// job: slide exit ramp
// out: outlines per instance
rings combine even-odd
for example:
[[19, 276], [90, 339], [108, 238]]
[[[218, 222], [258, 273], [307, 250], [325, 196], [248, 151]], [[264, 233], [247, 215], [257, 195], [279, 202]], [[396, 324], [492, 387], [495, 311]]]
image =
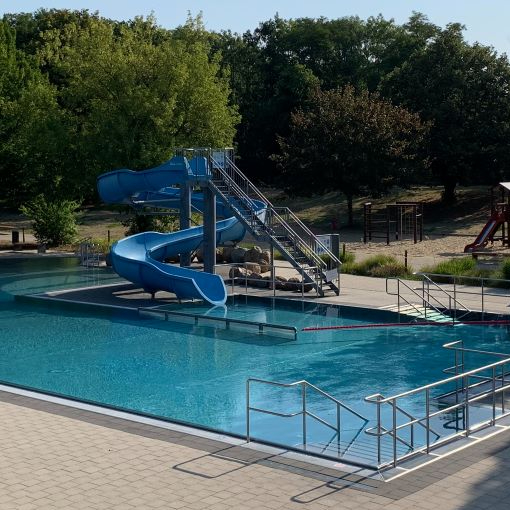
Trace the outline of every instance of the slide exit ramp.
[[[332, 253], [288, 207], [275, 207], [261, 191], [248, 179], [234, 163], [232, 150], [206, 150], [211, 176], [211, 185], [217, 196], [224, 204], [229, 206], [235, 215], [257, 240], [270, 243], [303, 277], [305, 281], [311, 283], [320, 296], [324, 296], [326, 290], [332, 290], [335, 294], [339, 295], [341, 262], [336, 254]], [[262, 210], [258, 204], [264, 203], [266, 207]]]

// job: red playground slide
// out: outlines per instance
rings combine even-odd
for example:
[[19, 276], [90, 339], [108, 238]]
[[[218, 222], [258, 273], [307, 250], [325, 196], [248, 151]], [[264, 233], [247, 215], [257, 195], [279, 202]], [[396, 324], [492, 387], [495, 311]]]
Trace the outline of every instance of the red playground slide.
[[498, 229], [500, 225], [504, 223], [505, 219], [505, 216], [499, 212], [494, 212], [491, 216], [482, 230], [473, 243], [466, 245], [464, 249], [464, 253], [469, 253], [486, 246], [488, 242], [493, 240], [494, 235]]

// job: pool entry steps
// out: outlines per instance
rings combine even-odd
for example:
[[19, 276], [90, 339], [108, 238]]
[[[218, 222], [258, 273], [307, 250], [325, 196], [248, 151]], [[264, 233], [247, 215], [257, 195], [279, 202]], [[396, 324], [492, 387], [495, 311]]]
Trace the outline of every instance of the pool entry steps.
[[[107, 203], [123, 203], [146, 213], [151, 209], [156, 215], [167, 209], [179, 209], [181, 231], [167, 234], [145, 232], [123, 239], [112, 246], [111, 252], [112, 266], [118, 274], [139, 285], [152, 294], [159, 290], [171, 291], [179, 298], [191, 298], [202, 299], [214, 305], [225, 304], [227, 293], [222, 278], [214, 273], [217, 245], [240, 242], [247, 231], [259, 242], [269, 243], [272, 253], [275, 249], [296, 269], [306, 283], [314, 288], [321, 297], [329, 290], [339, 295], [339, 274], [341, 262], [287, 207], [274, 207], [269, 200], [235, 165], [233, 149], [194, 148], [190, 149], [175, 149], [175, 157], [158, 167], [138, 172], [125, 169], [117, 170], [100, 175], [97, 180], [97, 187], [102, 200]], [[189, 268], [191, 256], [198, 248], [202, 248], [204, 259], [204, 272]], [[191, 227], [192, 208], [203, 213], [204, 225]], [[164, 264], [165, 260], [180, 255], [181, 267]], [[226, 219], [216, 222], [217, 215]]]
[[[407, 391], [386, 397], [378, 392], [366, 397], [364, 401], [376, 407], [375, 419], [369, 419], [305, 380], [289, 383], [250, 378], [246, 381], [246, 435], [248, 441], [259, 441], [320, 457], [339, 461], [370, 469], [381, 470], [400, 467], [404, 462], [416, 458], [425, 464], [451, 451], [455, 440], [475, 442], [490, 434], [510, 428], [510, 401], [507, 394], [510, 389], [510, 354], [466, 348], [462, 341], [444, 344], [443, 348], [454, 351], [456, 364], [443, 370], [453, 376]], [[295, 428], [294, 442], [280, 442], [273, 433], [261, 438], [255, 430], [254, 422], [257, 415], [287, 420], [287, 438], [289, 429]], [[261, 391], [255, 392], [258, 386], [294, 391], [294, 407], [287, 405], [285, 411], [278, 409], [283, 397], [273, 392], [269, 405], [260, 406], [253, 402], [261, 398]], [[475, 355], [479, 366], [467, 371], [467, 355]], [[411, 414], [406, 408], [411, 401], [422, 411]], [[479, 364], [486, 357], [501, 358], [495, 362]], [[331, 410], [325, 413], [324, 400], [331, 404]]]

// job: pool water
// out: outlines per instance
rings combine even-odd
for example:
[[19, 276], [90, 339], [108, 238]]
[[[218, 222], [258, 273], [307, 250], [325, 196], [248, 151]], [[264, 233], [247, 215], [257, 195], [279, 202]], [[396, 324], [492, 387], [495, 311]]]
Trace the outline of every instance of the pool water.
[[[249, 377], [286, 382], [305, 379], [373, 420], [375, 407], [362, 401], [365, 396], [378, 392], [388, 396], [444, 378], [442, 369], [453, 364], [453, 353], [442, 348], [443, 343], [464, 339], [467, 346], [510, 352], [508, 329], [494, 326], [410, 327], [301, 331], [304, 327], [382, 322], [381, 316], [370, 311], [310, 304], [286, 304], [238, 301], [224, 309], [188, 304], [174, 309], [213, 314], [295, 326], [299, 331], [297, 340], [237, 330], [191, 325], [151, 318], [140, 318], [136, 312], [112, 311], [99, 312], [85, 307], [48, 306], [16, 300], [15, 295], [122, 281], [109, 270], [80, 268], [74, 259], [46, 259], [42, 261], [0, 261], [0, 381], [237, 434], [244, 434], [246, 425], [246, 381]], [[261, 385], [253, 385], [252, 405], [288, 412], [299, 408], [299, 394], [292, 390], [270, 389]], [[260, 415], [253, 417], [253, 433], [274, 440], [283, 434], [295, 435], [296, 431], [282, 420]], [[316, 396], [316, 412], [331, 413], [330, 404]], [[408, 411], [418, 412], [410, 400]], [[358, 430], [359, 424], [352, 422], [352, 431]]]

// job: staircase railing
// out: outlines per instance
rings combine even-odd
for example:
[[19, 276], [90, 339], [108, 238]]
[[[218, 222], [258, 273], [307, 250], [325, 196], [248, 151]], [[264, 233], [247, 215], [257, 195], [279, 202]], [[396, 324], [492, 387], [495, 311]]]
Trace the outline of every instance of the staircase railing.
[[[229, 203], [248, 224], [256, 235], [259, 228], [280, 251], [285, 252], [294, 266], [303, 271], [304, 266], [308, 266], [309, 279], [322, 288], [323, 283], [331, 284], [332, 280], [338, 279], [341, 262], [303, 223], [290, 209], [283, 207], [274, 207], [271, 203], [245, 175], [240, 171], [232, 160], [226, 154], [223, 162], [218, 162], [210, 155], [211, 163], [210, 167], [213, 178], [225, 184], [227, 196], [223, 195]], [[301, 262], [285, 247], [285, 242], [289, 242], [306, 260]], [[264, 212], [257, 210], [254, 205], [253, 200], [258, 200], [267, 205]], [[244, 207], [247, 211], [242, 211], [239, 207]], [[333, 287], [337, 292], [339, 288]], [[223, 192], [218, 188], [219, 193]]]
[[[444, 315], [443, 311], [442, 311], [427, 300], [423, 294], [417, 291], [409, 285], [399, 278], [392, 277], [394, 278], [386, 278], [386, 294], [391, 295], [397, 296], [398, 314], [401, 310], [400, 304], [402, 300], [409, 306], [415, 310], [419, 314], [423, 313], [425, 316], [425, 320], [427, 317], [427, 313], [428, 309], [433, 309], [437, 314]], [[423, 305], [424, 310], [423, 311], [415, 304], [410, 301], [404, 296], [402, 295], [400, 287], [402, 286], [405, 287], [413, 295], [417, 297]], [[397, 292], [390, 292], [388, 282], [391, 281], [397, 281]], [[454, 320], [452, 317], [452, 321]]]
[[[454, 285], [453, 294], [449, 292], [430, 278], [428, 274], [424, 273], [418, 273], [422, 278], [422, 292], [424, 296], [427, 295], [427, 302], [432, 298], [441, 306], [448, 309], [453, 315], [455, 321], [461, 319], [472, 312], [472, 310], [456, 298], [456, 288]], [[446, 306], [431, 293], [431, 285], [434, 290], [440, 292], [448, 299], [448, 306]], [[459, 311], [463, 312], [459, 317], [458, 314]]]
[[[390, 466], [396, 467], [398, 463], [420, 452], [428, 453], [433, 449], [460, 436], [468, 437], [471, 433], [485, 426], [493, 426], [498, 420], [508, 417], [510, 413], [505, 407], [505, 395], [510, 388], [510, 380], [499, 377], [499, 373], [506, 373], [505, 366], [510, 365], [510, 357], [491, 364], [479, 367], [433, 383], [389, 397], [383, 398], [378, 394], [368, 396], [364, 399], [378, 406], [376, 426], [368, 430], [379, 437], [378, 444], [378, 468], [382, 468]], [[397, 446], [399, 435], [405, 429], [419, 423], [425, 426], [425, 436], [423, 444], [415, 444], [413, 450], [401, 455], [398, 453]], [[430, 435], [436, 435], [431, 426], [432, 420], [437, 420], [442, 423], [452, 415], [460, 410], [464, 413], [463, 424], [461, 428], [454, 433], [434, 438]], [[421, 416], [399, 424], [397, 418], [398, 402], [406, 398], [412, 398], [423, 403], [423, 412]], [[433, 392], [439, 390], [444, 387], [448, 388], [459, 383], [465, 390], [454, 402], [445, 402], [445, 405], [432, 408]], [[382, 459], [381, 452], [381, 439], [385, 436], [389, 436], [392, 444], [392, 453], [390, 459]], [[486, 386], [483, 390], [476, 392], [469, 391], [471, 387], [470, 379], [478, 380], [479, 376], [488, 373]], [[382, 404], [389, 404], [392, 409], [389, 427], [384, 427], [381, 409]], [[482, 404], [481, 409], [487, 413], [472, 413], [470, 408], [478, 403]]]
[[[308, 417], [334, 431], [335, 436], [327, 443], [326, 447], [336, 438], [340, 445], [342, 429], [342, 410], [364, 422], [355, 436], [350, 442], [344, 452], [350, 448], [353, 442], [361, 433], [369, 420], [362, 415], [343, 403], [314, 385], [305, 380], [298, 381], [291, 383], [285, 383], [254, 378], [248, 378], [246, 384], [246, 437], [248, 442], [252, 440], [251, 429], [251, 421], [250, 416], [252, 412], [256, 412], [283, 418], [292, 418], [301, 416], [301, 433], [303, 448], [305, 451], [309, 442], [309, 438], [307, 430], [307, 419]], [[299, 411], [286, 413], [264, 408], [256, 407], [251, 405], [251, 385], [254, 383], [283, 388], [291, 388], [300, 387], [301, 391], [300, 399], [301, 403]], [[311, 411], [308, 402], [308, 398], [309, 392], [306, 390], [311, 390], [333, 403], [336, 407], [336, 418], [335, 423], [331, 423]], [[291, 445], [279, 444], [281, 446], [289, 447]], [[340, 447], [338, 452], [340, 456]]]

